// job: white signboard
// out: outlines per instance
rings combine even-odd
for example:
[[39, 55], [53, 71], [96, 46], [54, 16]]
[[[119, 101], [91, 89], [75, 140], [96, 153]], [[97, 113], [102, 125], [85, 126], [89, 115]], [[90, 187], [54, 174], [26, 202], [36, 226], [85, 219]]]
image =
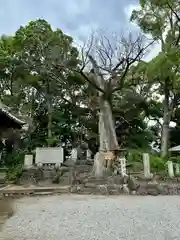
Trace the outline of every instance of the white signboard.
[[35, 163], [38, 164], [54, 164], [58, 165], [62, 163], [63, 163], [64, 155], [64, 149], [60, 147], [56, 147], [50, 148], [51, 147], [47, 148], [36, 148], [36, 154]]

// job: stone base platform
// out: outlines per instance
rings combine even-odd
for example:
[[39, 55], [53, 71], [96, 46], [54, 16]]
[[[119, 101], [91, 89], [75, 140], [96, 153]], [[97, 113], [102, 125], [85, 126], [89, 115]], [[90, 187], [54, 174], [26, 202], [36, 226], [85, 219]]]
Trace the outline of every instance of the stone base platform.
[[157, 196], [158, 195], [180, 195], [180, 184], [168, 184], [164, 183], [158, 184], [150, 183], [144, 184], [146, 183], [140, 184], [140, 186], [135, 190], [130, 190], [126, 184], [122, 185], [118, 184], [100, 184], [88, 183], [84, 185], [63, 186], [55, 185], [45, 187], [33, 186], [25, 187], [14, 185], [10, 185], [0, 189], [0, 196], [3, 197], [13, 197], [34, 196], [38, 196], [60, 194], [79, 194], [86, 195], [90, 194], [99, 195], [123, 195], [125, 194], [146, 196], [147, 195]]
[[10, 185], [0, 189], [0, 196], [9, 197], [16, 197], [31, 196], [35, 196], [40, 195], [38, 196], [45, 195], [60, 194], [64, 194], [69, 193], [69, 186], [52, 186], [44, 187], [32, 186], [26, 187], [14, 185]]

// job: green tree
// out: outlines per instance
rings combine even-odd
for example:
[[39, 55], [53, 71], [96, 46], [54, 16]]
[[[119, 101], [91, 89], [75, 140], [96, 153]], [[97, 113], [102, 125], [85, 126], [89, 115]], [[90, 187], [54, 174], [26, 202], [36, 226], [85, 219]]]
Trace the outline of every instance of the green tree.
[[134, 10], [131, 17], [131, 20], [136, 22], [144, 32], [152, 35], [153, 39], [161, 44], [161, 51], [158, 56], [153, 59], [150, 62], [147, 67], [147, 74], [149, 79], [160, 86], [159, 91], [161, 93], [164, 95], [163, 108], [163, 122], [161, 138], [161, 154], [163, 158], [167, 155], [169, 142], [169, 126], [173, 112], [174, 108], [177, 103], [179, 95], [177, 93], [179, 90], [179, 67], [180, 53], [179, 49], [180, 37], [180, 20], [179, 16], [180, 8], [180, 2], [173, 0], [159, 0], [161, 1], [153, 0], [140, 0], [141, 10]]
[[[32, 151], [38, 146], [44, 146], [48, 145], [56, 146], [64, 143], [67, 145], [81, 140], [87, 141], [95, 153], [100, 144], [100, 150], [117, 150], [121, 147], [134, 148], [142, 148], [147, 150], [154, 139], [153, 132], [149, 129], [145, 119], [148, 117], [157, 116], [152, 110], [155, 105], [151, 98], [151, 83], [145, 81], [143, 77], [143, 70], [148, 65], [140, 60], [144, 52], [148, 48], [143, 43], [143, 37], [123, 39], [119, 42], [116, 40], [111, 42], [105, 37], [101, 39], [101, 46], [91, 42], [90, 46], [80, 60], [78, 57], [78, 53], [77, 49], [73, 47], [73, 39], [65, 35], [59, 30], [52, 30], [51, 26], [45, 21], [40, 19], [34, 22], [30, 22], [27, 26], [21, 27], [16, 33], [14, 37], [1, 37], [0, 48], [1, 54], [0, 58], [1, 100], [16, 111], [22, 114], [28, 124], [28, 129], [24, 134], [23, 147], [27, 151]], [[87, 67], [86, 62], [88, 58], [92, 64]], [[94, 49], [98, 52], [98, 57], [93, 54]], [[132, 64], [139, 62], [138, 66]], [[98, 142], [100, 134], [100, 143]]]
[[11, 106], [14, 111], [18, 111], [20, 107], [20, 102], [24, 97], [24, 87], [21, 80], [23, 76], [22, 71], [20, 64], [20, 62], [16, 53], [16, 48], [14, 42], [14, 38], [12, 37], [6, 36], [2, 36], [0, 40], [0, 80], [1, 78], [0, 84], [1, 94], [0, 96], [4, 103], [8, 105], [11, 102]]
[[27, 69], [29, 73], [31, 86], [35, 89], [34, 94], [38, 91], [42, 102], [44, 98], [47, 107], [48, 125], [47, 127], [48, 131], [47, 137], [50, 139], [52, 138], [52, 121], [53, 109], [59, 97], [61, 98], [65, 96], [66, 92], [62, 89], [70, 87], [69, 80], [70, 80], [69, 75], [72, 73], [66, 68], [61, 68], [61, 66], [68, 66], [75, 67], [78, 62], [78, 52], [76, 48], [72, 46], [73, 39], [65, 34], [59, 29], [53, 31], [51, 27], [45, 20], [40, 19], [30, 23], [26, 26], [21, 28], [16, 32], [15, 37], [15, 42], [17, 49], [19, 46], [19, 57], [25, 69]]

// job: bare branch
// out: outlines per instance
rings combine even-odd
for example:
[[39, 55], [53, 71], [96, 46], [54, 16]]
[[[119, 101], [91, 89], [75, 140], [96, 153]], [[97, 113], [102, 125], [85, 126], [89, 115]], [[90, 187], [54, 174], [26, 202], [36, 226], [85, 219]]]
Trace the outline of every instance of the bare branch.
[[[119, 80], [120, 86], [116, 87], [111, 91], [113, 92], [117, 91], [123, 88], [124, 80], [128, 72], [128, 71], [132, 64], [133, 64], [137, 61], [141, 61], [140, 60], [145, 52], [155, 41], [156, 40], [154, 40], [144, 47], [141, 46], [141, 41], [137, 47], [138, 48], [137, 51], [136, 55], [133, 58], [133, 51], [136, 47], [135, 44], [138, 40], [138, 39], [133, 43], [132, 47], [129, 52], [125, 60], [126, 64], [125, 69], [121, 75], [122, 76], [118, 76], [118, 73], [111, 77], [114, 77], [113, 81], [117, 81], [117, 78], [119, 78]], [[114, 83], [113, 85], [115, 85]]]
[[100, 36], [100, 44], [96, 47], [96, 51], [100, 58], [103, 64], [103, 66], [100, 66], [101, 69], [105, 71], [109, 70], [110, 71], [113, 66], [113, 61], [112, 63], [114, 52], [114, 50], [110, 41], [106, 36]]
[[78, 74], [79, 72], [81, 76], [90, 84], [96, 89], [102, 93], [104, 93], [104, 90], [99, 87], [98, 85], [88, 78], [88, 76], [86, 76], [86, 74], [82, 71], [75, 70]]
[[178, 14], [173, 8], [169, 1], [167, 1], [167, 5], [175, 16], [180, 23], [180, 16]]
[[82, 72], [87, 65], [88, 63], [88, 55], [89, 55], [92, 48], [93, 43], [94, 39], [93, 41], [93, 35], [92, 35], [89, 41], [87, 51], [86, 48], [87, 45], [85, 43], [81, 49], [81, 55], [82, 65], [81, 70]]
[[[81, 61], [82, 65], [80, 69], [81, 70], [74, 70], [79, 73], [80, 73], [81, 76], [90, 84], [96, 89], [101, 92], [104, 93], [104, 91], [101, 86], [102, 86], [103, 81], [102, 80], [103, 77], [101, 73], [98, 65], [97, 64], [95, 59], [91, 56], [91, 52], [93, 48], [94, 42], [94, 34], [93, 34], [90, 39], [88, 45], [87, 50], [86, 48], [87, 44], [84, 44], [84, 45], [81, 51]], [[93, 69], [93, 71], [91, 69], [91, 73], [93, 72], [95, 73], [94, 76], [93, 80], [88, 77], [84, 72], [85, 68], [88, 67], [89, 61], [92, 65]], [[90, 71], [90, 68], [87, 70]]]
[[[79, 72], [84, 79], [96, 89], [102, 93], [110, 94], [111, 93], [121, 89], [123, 87], [125, 78], [132, 64], [138, 61], [140, 61], [148, 47], [153, 44], [154, 41], [144, 47], [144, 41], [145, 37], [143, 35], [139, 35], [136, 39], [129, 33], [129, 38], [121, 36], [119, 40], [115, 35], [111, 34], [111, 38], [106, 37], [101, 35], [97, 38], [93, 35], [90, 40], [87, 50], [83, 46], [82, 53], [82, 66], [79, 71]], [[94, 73], [94, 80], [90, 79], [84, 71], [87, 66], [88, 72]], [[89, 63], [91, 63], [92, 68], [90, 69]]]

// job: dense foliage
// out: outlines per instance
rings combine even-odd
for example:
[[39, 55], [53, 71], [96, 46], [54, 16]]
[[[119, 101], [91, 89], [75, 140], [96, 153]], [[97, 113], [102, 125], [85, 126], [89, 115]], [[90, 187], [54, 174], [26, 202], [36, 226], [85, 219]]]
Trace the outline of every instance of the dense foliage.
[[[66, 35], [59, 29], [53, 30], [45, 20], [40, 19], [16, 30], [15, 36], [1, 36], [0, 43], [0, 95], [1, 101], [22, 117], [28, 123], [28, 129], [22, 133], [19, 148], [26, 152], [32, 152], [38, 146], [58, 146], [63, 145], [70, 146], [82, 141], [88, 142], [90, 148], [96, 153], [98, 146], [98, 108], [96, 92], [94, 90], [93, 69], [81, 68], [83, 60], [79, 50], [75, 46], [72, 37]], [[137, 22], [143, 32], [151, 34], [154, 41], [161, 41], [162, 50], [155, 58], [148, 62], [142, 61], [142, 56], [138, 55], [134, 60], [137, 64], [129, 63], [131, 55], [121, 56], [126, 62], [128, 66], [122, 65], [117, 75], [121, 81], [117, 81], [118, 87], [108, 99], [111, 105], [118, 143], [122, 148], [152, 151], [152, 146], [160, 149], [160, 143], [165, 142], [161, 149], [166, 156], [169, 145], [180, 144], [178, 136], [180, 125], [179, 105], [180, 95], [179, 75], [180, 47], [180, 31], [179, 6], [176, 2], [171, 0], [171, 4], [167, 1], [146, 0], [140, 1], [141, 9], [132, 13], [132, 20]], [[18, 140], [10, 135], [7, 139], [6, 147]], [[177, 124], [175, 128], [168, 127], [172, 120]], [[159, 99], [159, 95], [164, 95], [164, 101]], [[18, 152], [10, 148], [11, 153]], [[97, 49], [102, 53], [103, 49]], [[149, 124], [153, 119], [153, 125]], [[127, 68], [125, 73], [121, 72]], [[1, 149], [5, 147], [2, 143]], [[166, 37], [163, 36], [166, 31]]]

